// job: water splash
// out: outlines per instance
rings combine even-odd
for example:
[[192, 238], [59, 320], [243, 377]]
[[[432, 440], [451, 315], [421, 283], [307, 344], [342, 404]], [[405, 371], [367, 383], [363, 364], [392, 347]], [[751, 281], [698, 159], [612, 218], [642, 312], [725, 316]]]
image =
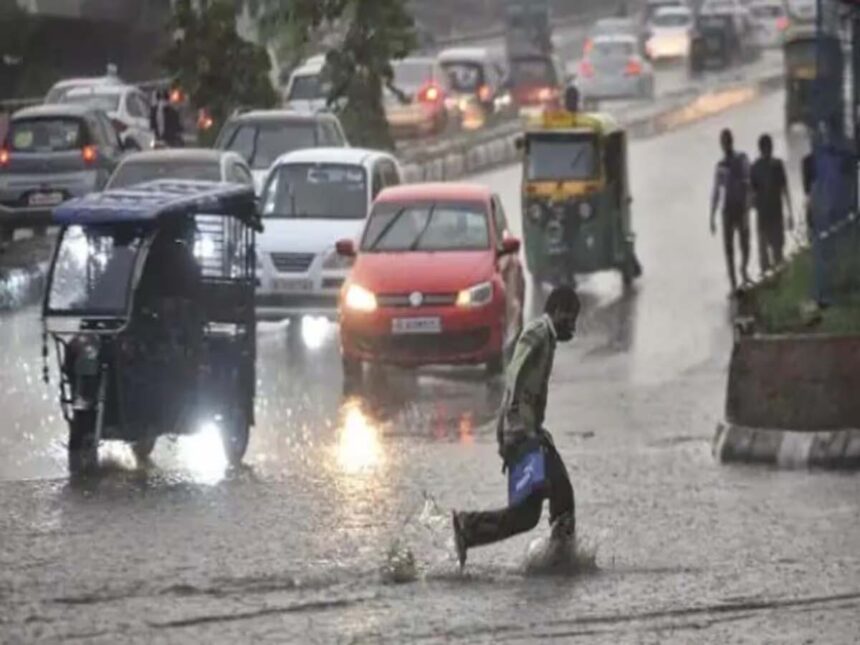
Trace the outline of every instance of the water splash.
[[554, 539], [550, 536], [541, 536], [531, 541], [527, 549], [523, 566], [524, 574], [531, 576], [549, 575], [566, 576], [572, 576], [596, 572], [598, 568], [596, 560], [597, 556], [597, 545], [583, 539], [578, 535], [572, 540]]
[[[441, 508], [433, 497], [425, 492], [420, 506], [407, 517], [400, 527], [397, 535], [393, 537], [385, 555], [380, 571], [382, 581], [387, 584], [399, 584], [413, 582], [425, 576], [430, 571], [442, 567], [450, 569], [456, 564], [451, 534], [450, 513]], [[416, 553], [420, 554], [421, 558], [416, 558]]]

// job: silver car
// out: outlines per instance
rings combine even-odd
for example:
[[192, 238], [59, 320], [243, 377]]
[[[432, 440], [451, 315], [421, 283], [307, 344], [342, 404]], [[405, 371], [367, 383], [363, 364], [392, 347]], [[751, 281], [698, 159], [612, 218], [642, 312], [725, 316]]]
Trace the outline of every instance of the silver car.
[[160, 179], [196, 180], [235, 183], [253, 186], [253, 179], [251, 170], [247, 163], [238, 153], [211, 149], [195, 148], [177, 148], [138, 152], [131, 154], [124, 158], [108, 181], [105, 190], [123, 188], [137, 184]]
[[599, 36], [594, 39], [589, 51], [579, 64], [576, 74], [578, 87], [585, 100], [629, 98], [637, 98], [650, 99], [654, 97], [655, 87], [653, 68], [638, 52], [639, 48], [636, 37], [624, 35]]

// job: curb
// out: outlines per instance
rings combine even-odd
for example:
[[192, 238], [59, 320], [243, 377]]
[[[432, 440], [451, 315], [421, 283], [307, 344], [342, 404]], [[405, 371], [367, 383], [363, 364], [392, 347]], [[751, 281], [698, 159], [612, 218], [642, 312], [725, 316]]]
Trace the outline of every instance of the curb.
[[[401, 161], [405, 179], [409, 182], [448, 181], [517, 161], [519, 156], [515, 143], [523, 130], [519, 119], [496, 126], [493, 130], [433, 148], [419, 148], [401, 152]], [[783, 72], [774, 71], [751, 83], [734, 83], [723, 87], [688, 93], [651, 113], [641, 116], [619, 115], [618, 120], [630, 133], [631, 138], [644, 138], [658, 135], [708, 118], [749, 102], [781, 88], [783, 83]]]
[[806, 432], [771, 429], [751, 428], [723, 422], [718, 425], [712, 447], [714, 457], [722, 463], [752, 463], [773, 465], [783, 469], [814, 468], [859, 470], [860, 466], [860, 429], [850, 429], [830, 431]]

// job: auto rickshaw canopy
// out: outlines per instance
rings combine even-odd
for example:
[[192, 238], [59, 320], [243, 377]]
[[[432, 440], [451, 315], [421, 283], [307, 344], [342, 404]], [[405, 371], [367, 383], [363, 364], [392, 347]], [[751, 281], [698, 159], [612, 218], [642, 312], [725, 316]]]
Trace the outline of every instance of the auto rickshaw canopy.
[[201, 213], [236, 217], [252, 228], [260, 230], [261, 225], [253, 188], [249, 186], [204, 181], [184, 180], [157, 180], [126, 188], [95, 193], [65, 202], [54, 210], [53, 221], [61, 225], [83, 225], [131, 222], [157, 222], [163, 219], [197, 215]]
[[526, 133], [546, 133], [556, 131], [564, 131], [583, 130], [592, 131], [599, 135], [604, 136], [622, 129], [619, 123], [610, 115], [605, 113], [585, 112], [572, 112], [565, 110], [548, 110], [531, 118], [527, 125]]

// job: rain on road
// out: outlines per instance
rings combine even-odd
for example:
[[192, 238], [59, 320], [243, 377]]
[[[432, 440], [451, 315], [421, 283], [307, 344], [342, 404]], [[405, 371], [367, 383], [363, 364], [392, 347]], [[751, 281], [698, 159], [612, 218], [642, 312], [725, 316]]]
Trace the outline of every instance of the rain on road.
[[[1, 383], [4, 417], [0, 454], [0, 642], [65, 641], [270, 642], [432, 641], [503, 642], [586, 639], [595, 643], [768, 641], [850, 643], [860, 631], [860, 500], [856, 478], [833, 474], [722, 467], [714, 463], [708, 446], [721, 412], [731, 334], [720, 245], [707, 231], [707, 204], [719, 128], [732, 125], [740, 148], [751, 152], [758, 134], [770, 130], [780, 154], [786, 154], [785, 134], [776, 127], [783, 97], [775, 94], [714, 119], [631, 146], [634, 218], [645, 277], [633, 291], [624, 294], [617, 275], [596, 275], [580, 283], [586, 309], [576, 342], [559, 350], [546, 421], [574, 478], [580, 539], [597, 550], [597, 571], [574, 576], [527, 576], [522, 561], [532, 535], [474, 552], [462, 577], [450, 556], [448, 508], [501, 505], [505, 495], [492, 422], [500, 394], [499, 384], [486, 384], [480, 371], [376, 372], [365, 393], [353, 399], [342, 396], [336, 326], [308, 320], [297, 335], [275, 325], [260, 328], [258, 420], [244, 468], [228, 473], [214, 441], [205, 436], [159, 443], [151, 466], [136, 468], [129, 454], [115, 445], [103, 449], [99, 475], [83, 485], [70, 485], [65, 472], [64, 430], [51, 388], [40, 383], [38, 312], [32, 309], [0, 318]], [[411, 546], [421, 574], [411, 585], [388, 585], [379, 568], [398, 538]], [[514, 222], [518, 220], [519, 168], [509, 167], [474, 178], [498, 189]], [[793, 169], [804, 149], [791, 150]]]

